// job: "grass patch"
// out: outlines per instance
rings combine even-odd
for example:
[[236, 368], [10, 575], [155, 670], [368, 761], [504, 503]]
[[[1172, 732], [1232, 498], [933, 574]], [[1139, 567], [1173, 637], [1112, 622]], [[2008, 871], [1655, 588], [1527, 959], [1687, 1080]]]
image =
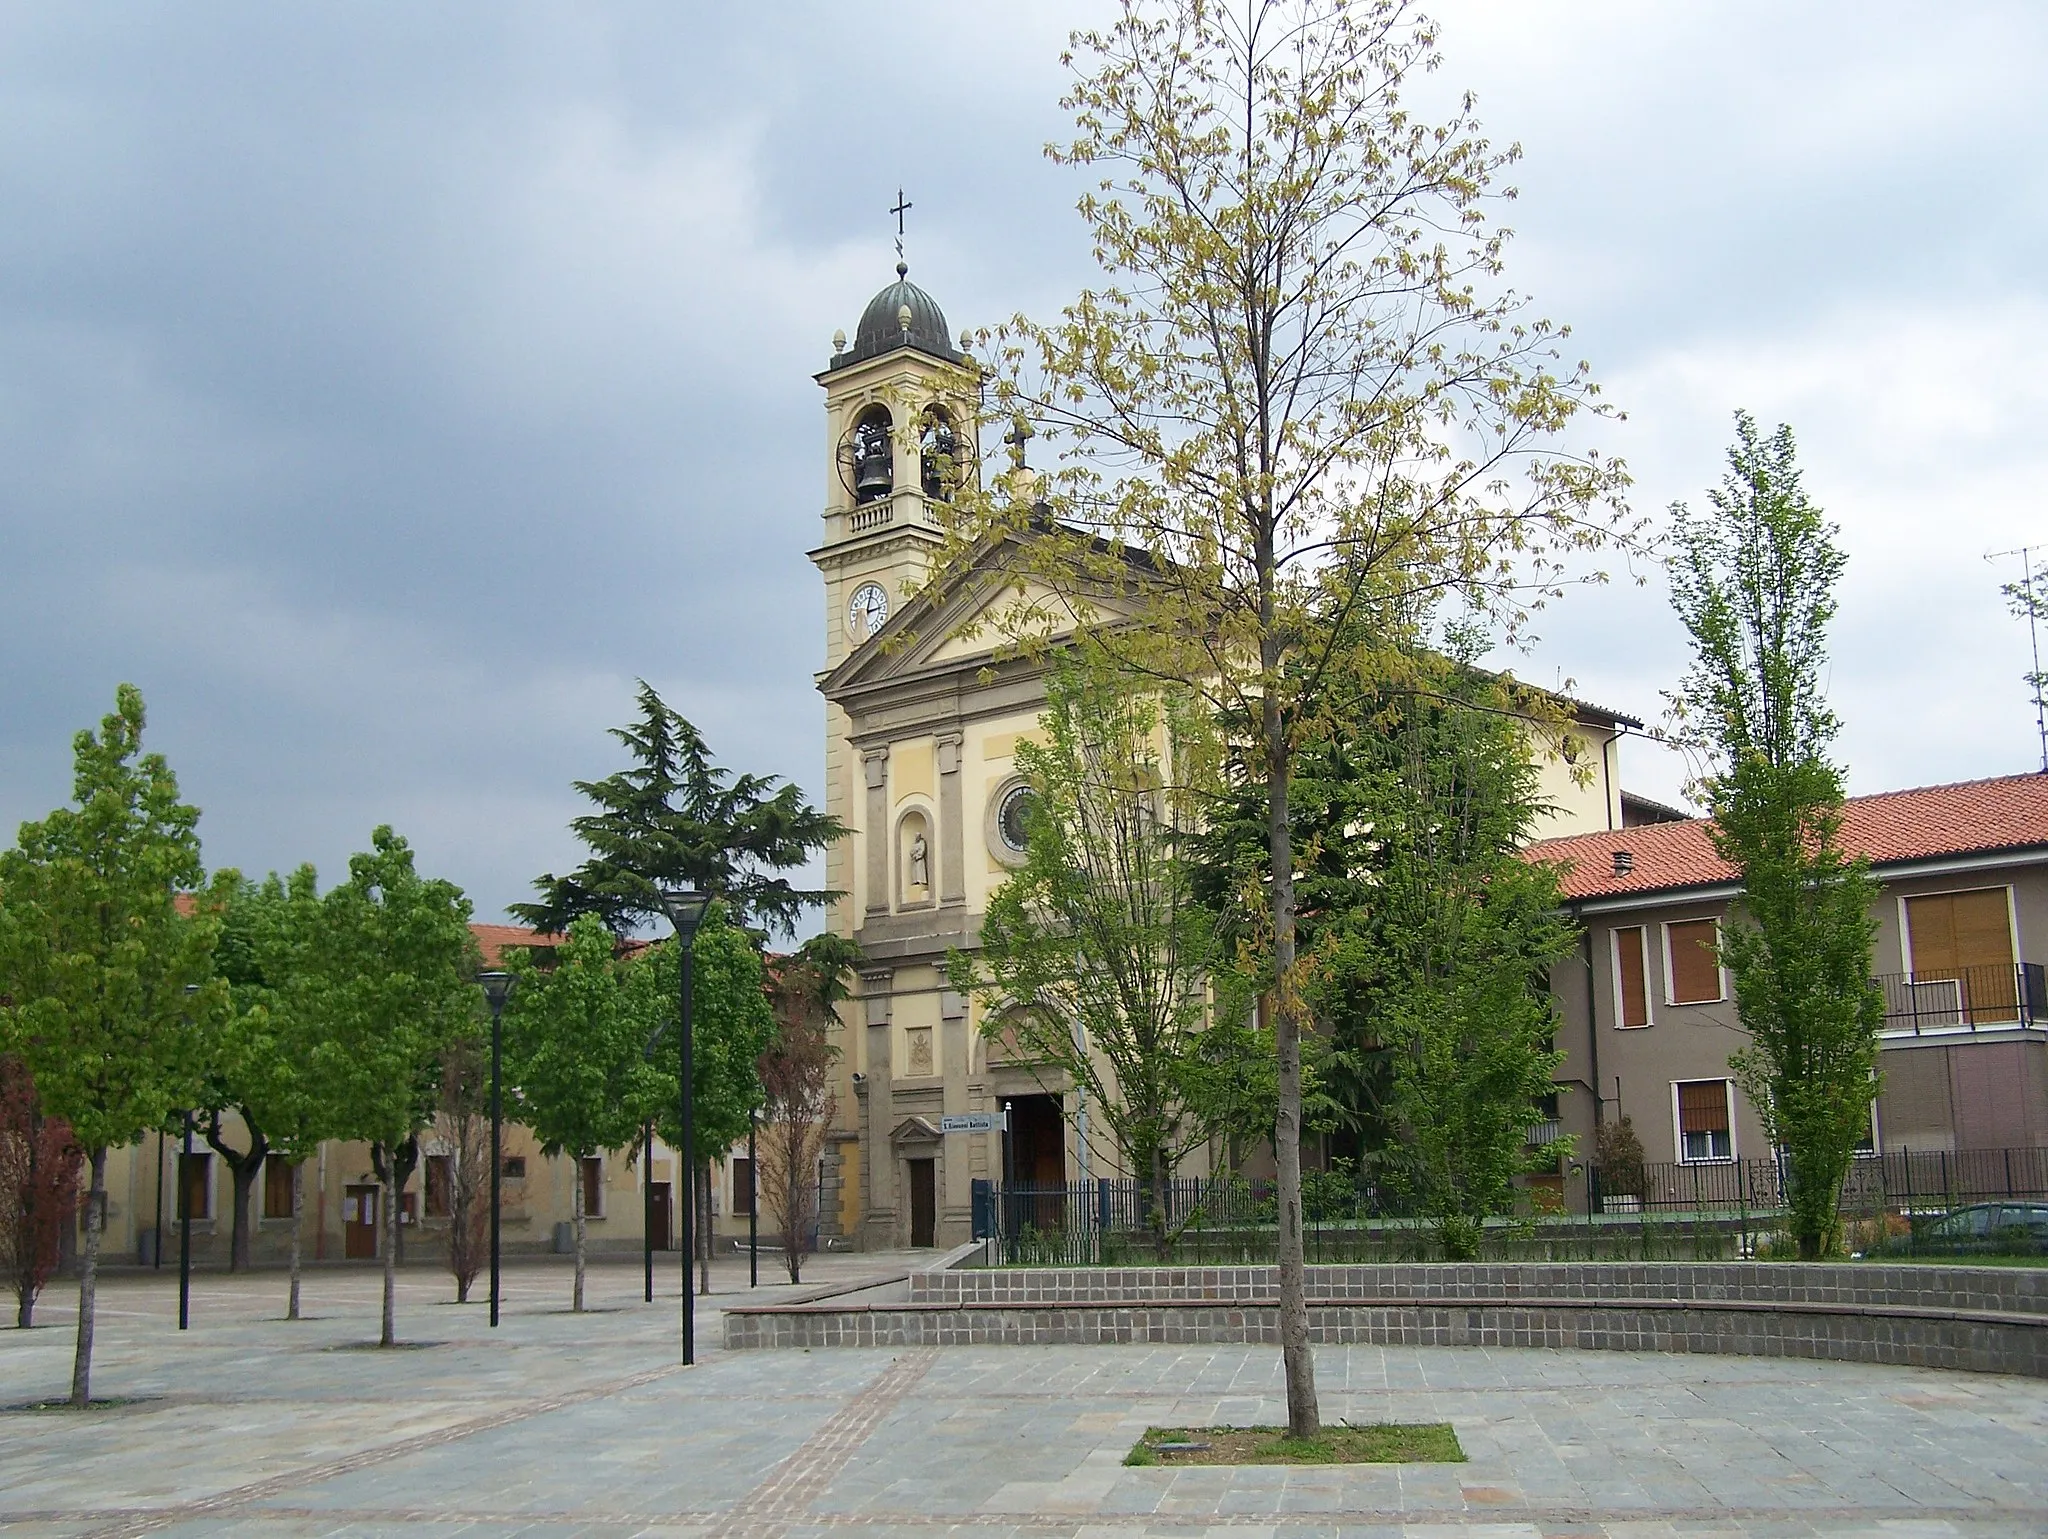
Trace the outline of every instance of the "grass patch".
[[[1149, 1428], [1123, 1461], [1126, 1466], [1174, 1465], [1294, 1465], [1376, 1463], [1461, 1463], [1467, 1459], [1449, 1423], [1344, 1425], [1325, 1426], [1315, 1439], [1292, 1439], [1282, 1427]], [[1179, 1449], [1176, 1444], [1206, 1445]]]

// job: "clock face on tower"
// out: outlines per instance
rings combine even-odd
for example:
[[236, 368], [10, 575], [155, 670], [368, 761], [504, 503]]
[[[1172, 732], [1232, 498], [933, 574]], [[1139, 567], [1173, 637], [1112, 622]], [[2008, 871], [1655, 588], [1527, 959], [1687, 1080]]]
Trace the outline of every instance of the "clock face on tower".
[[876, 582], [865, 582], [855, 589], [850, 600], [847, 619], [849, 635], [857, 644], [874, 636], [886, 621], [889, 613], [889, 601], [885, 589]]

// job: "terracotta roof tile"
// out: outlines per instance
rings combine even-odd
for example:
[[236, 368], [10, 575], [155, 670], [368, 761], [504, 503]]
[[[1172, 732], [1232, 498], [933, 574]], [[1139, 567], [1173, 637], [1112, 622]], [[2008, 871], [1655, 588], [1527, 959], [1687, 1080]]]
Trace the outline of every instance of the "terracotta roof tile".
[[507, 947], [529, 947], [554, 948], [566, 938], [558, 934], [540, 932], [521, 926], [478, 923], [472, 922], [469, 927], [487, 967], [495, 968], [501, 965]]
[[[1876, 867], [1934, 858], [2048, 846], [2048, 775], [2028, 774], [1898, 791], [1848, 799], [1844, 806], [1843, 843], [1852, 853], [1867, 856]], [[1691, 819], [1538, 841], [1525, 852], [1528, 859], [1567, 866], [1563, 887], [1567, 899], [1579, 900], [1705, 886], [1734, 881], [1737, 873], [1713, 852], [1707, 820]], [[1613, 855], [1626, 850], [1633, 870], [1616, 876]]]

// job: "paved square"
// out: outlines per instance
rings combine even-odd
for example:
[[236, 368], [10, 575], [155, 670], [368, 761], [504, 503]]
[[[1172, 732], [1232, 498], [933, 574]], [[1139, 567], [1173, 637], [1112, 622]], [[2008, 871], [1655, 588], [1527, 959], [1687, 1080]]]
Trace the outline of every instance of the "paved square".
[[[1323, 1348], [1317, 1358], [1327, 1418], [1453, 1422], [1471, 1460], [1461, 1466], [1125, 1469], [1120, 1458], [1146, 1425], [1279, 1421], [1284, 1403], [1277, 1352], [1261, 1347], [997, 1347], [727, 1353], [717, 1348], [719, 1298], [746, 1293], [744, 1270], [724, 1261], [700, 1319], [701, 1363], [686, 1371], [677, 1362], [675, 1272], [664, 1267], [655, 1305], [642, 1304], [637, 1265], [593, 1268], [594, 1314], [570, 1315], [566, 1267], [534, 1263], [510, 1269], [505, 1325], [490, 1333], [482, 1304], [454, 1307], [446, 1277], [423, 1269], [402, 1275], [399, 1352], [375, 1351], [377, 1275], [335, 1268], [309, 1274], [306, 1322], [282, 1322], [283, 1276], [199, 1279], [192, 1332], [174, 1332], [175, 1276], [114, 1276], [104, 1288], [95, 1389], [127, 1403], [91, 1413], [0, 1411], [0, 1530], [9, 1535], [625, 1535], [1026, 1539], [1363, 1539], [1367, 1536], [2030, 1535], [2048, 1534], [2048, 1383], [2026, 1379], [1800, 1361], [1484, 1349]], [[34, 1332], [0, 1331], [0, 1405], [62, 1396], [69, 1380], [70, 1288], [48, 1293]], [[902, 1257], [821, 1257], [819, 1283], [901, 1271]]]

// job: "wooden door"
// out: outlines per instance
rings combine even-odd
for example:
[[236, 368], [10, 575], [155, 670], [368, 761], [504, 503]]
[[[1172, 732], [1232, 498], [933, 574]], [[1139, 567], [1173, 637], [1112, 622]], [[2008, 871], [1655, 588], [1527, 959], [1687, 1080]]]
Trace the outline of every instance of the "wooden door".
[[913, 1248], [929, 1248], [935, 1246], [935, 1212], [936, 1204], [935, 1159], [913, 1159], [908, 1161], [910, 1196], [911, 1228], [910, 1243]]
[[671, 1184], [666, 1181], [655, 1181], [652, 1185], [652, 1210], [650, 1228], [651, 1244], [653, 1249], [666, 1251], [673, 1247], [672, 1232], [672, 1207]]
[[344, 1254], [347, 1259], [373, 1259], [379, 1254], [379, 1223], [380, 1188], [374, 1185], [352, 1185], [345, 1188], [343, 1210]]

